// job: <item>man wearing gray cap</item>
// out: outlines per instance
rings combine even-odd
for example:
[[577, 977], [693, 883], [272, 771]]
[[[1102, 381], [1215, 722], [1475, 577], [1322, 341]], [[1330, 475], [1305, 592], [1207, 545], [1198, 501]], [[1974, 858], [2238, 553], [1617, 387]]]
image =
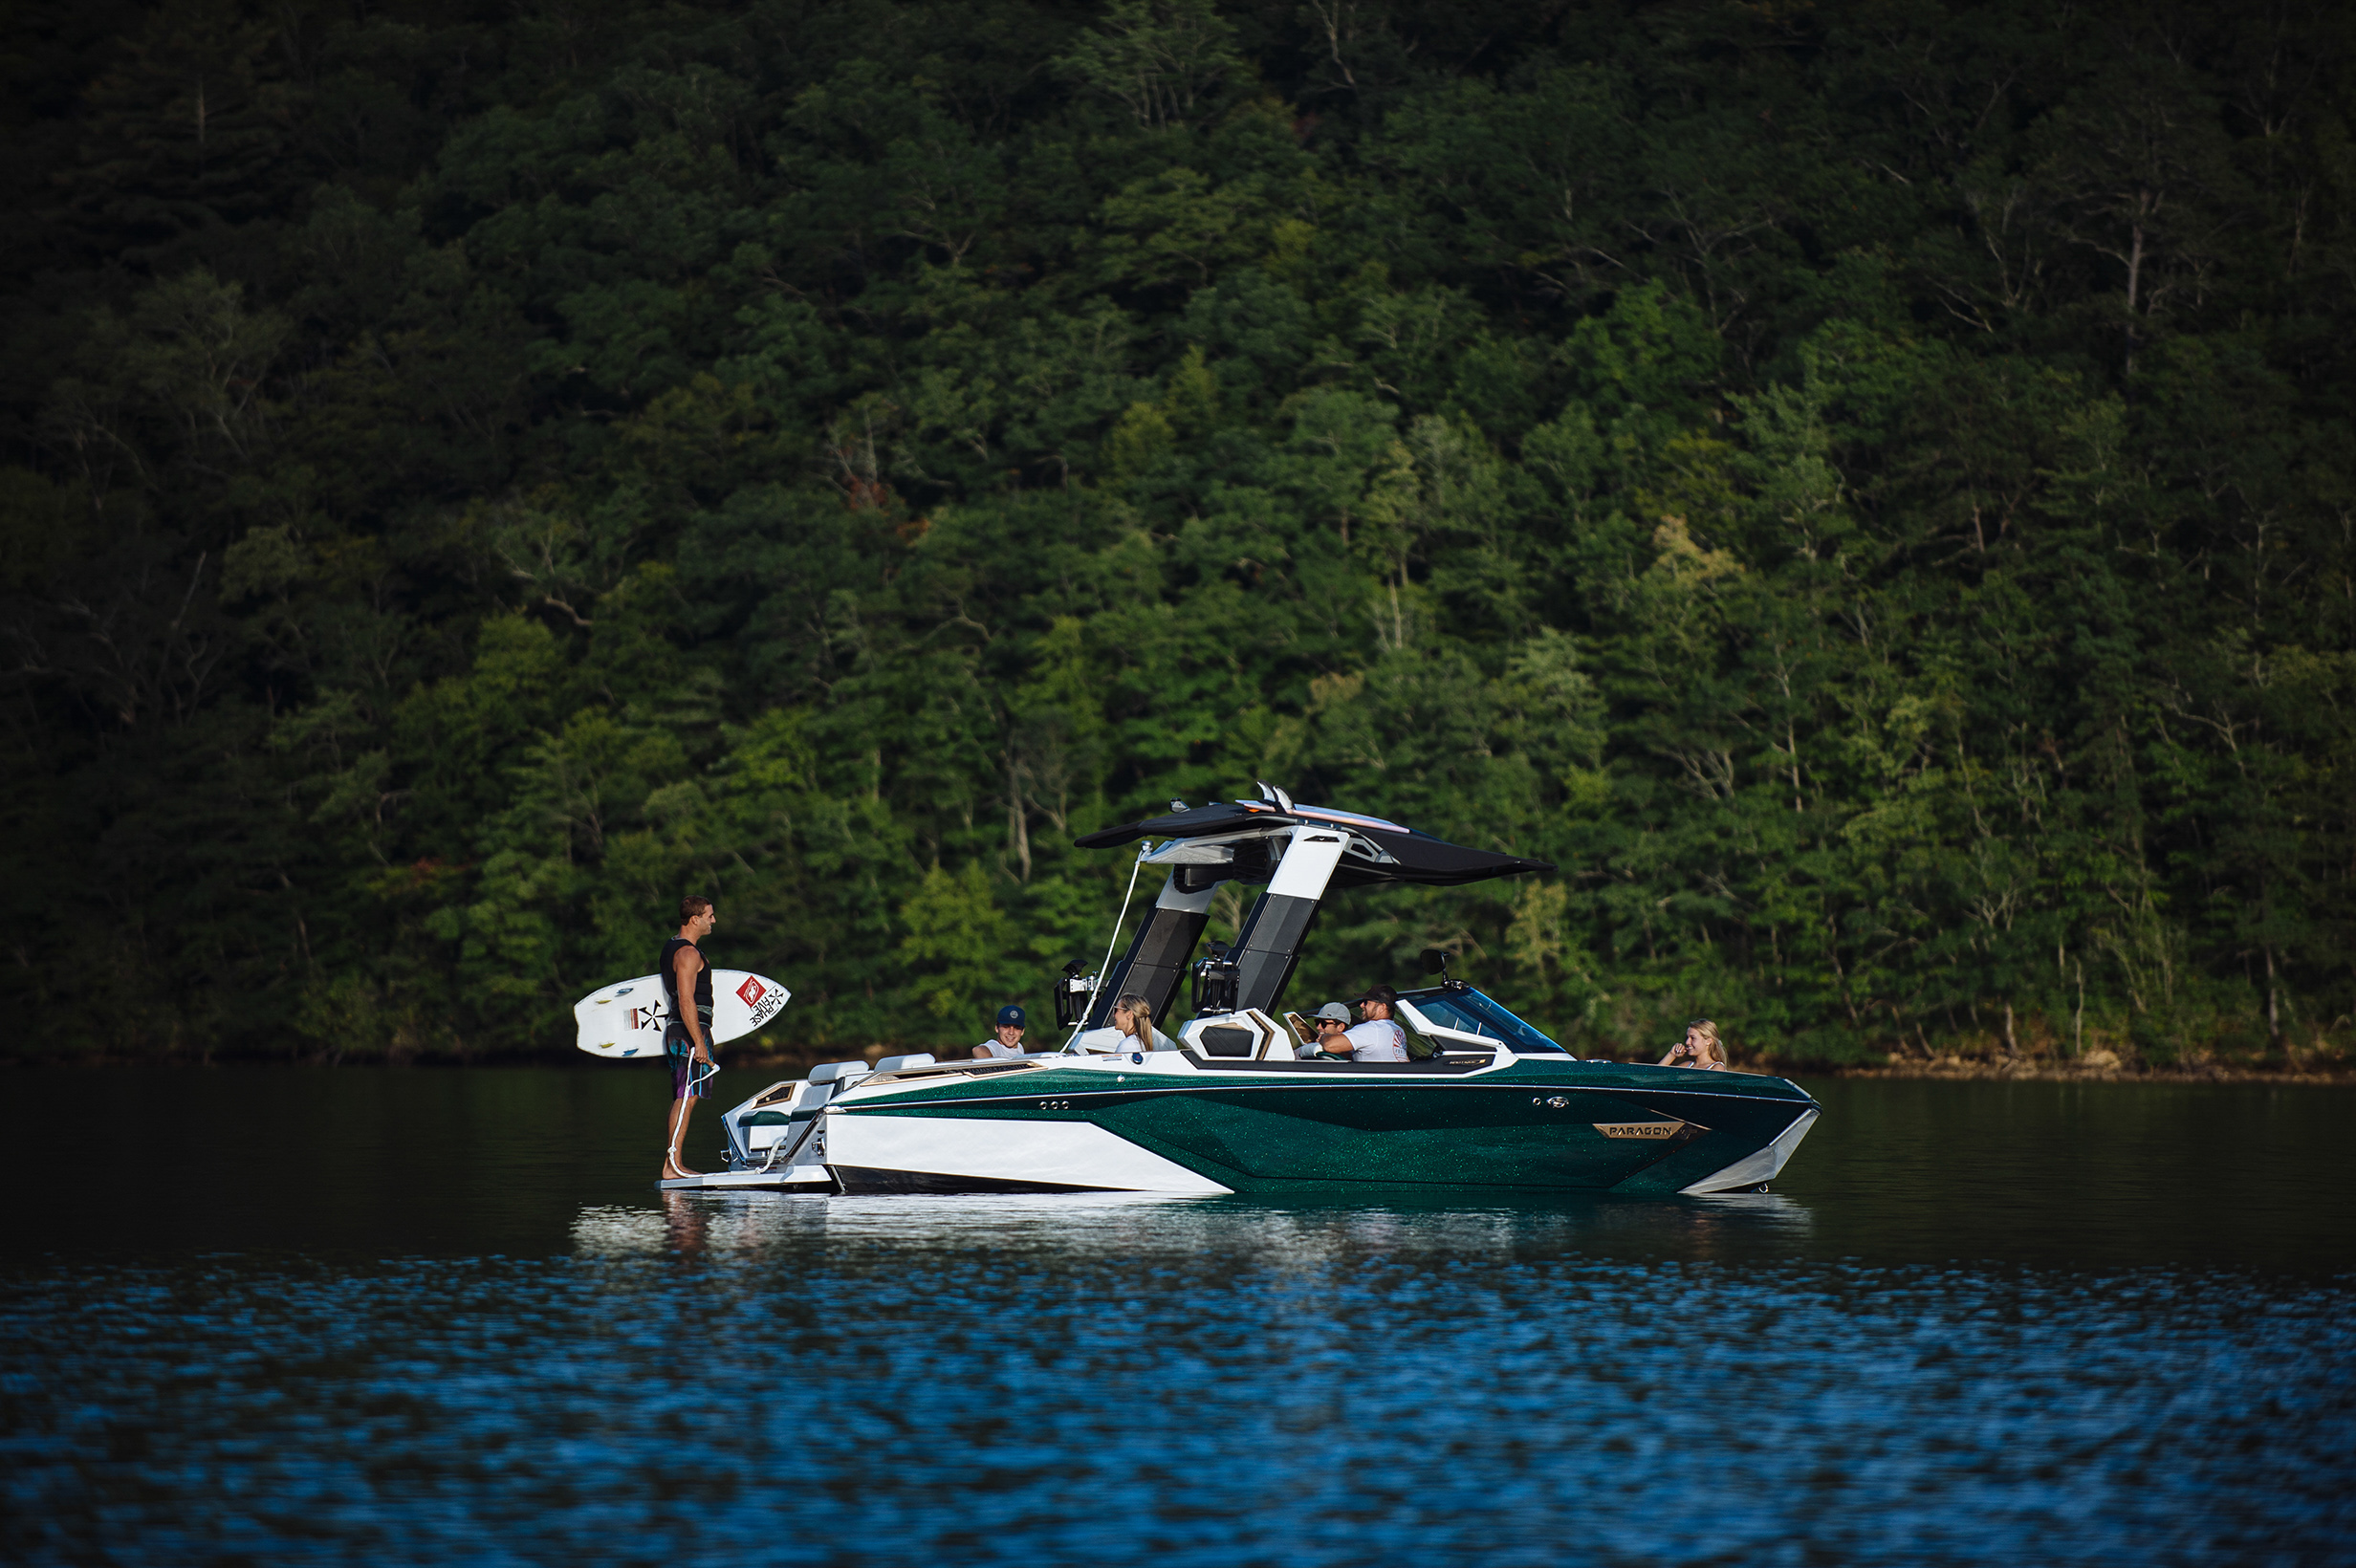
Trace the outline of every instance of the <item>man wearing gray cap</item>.
[[1317, 1032], [1315, 1040], [1310, 1049], [1313, 1059], [1347, 1060], [1352, 1056], [1352, 1043], [1345, 1034], [1350, 1021], [1348, 1008], [1341, 1002], [1327, 1002], [1312, 1016]]

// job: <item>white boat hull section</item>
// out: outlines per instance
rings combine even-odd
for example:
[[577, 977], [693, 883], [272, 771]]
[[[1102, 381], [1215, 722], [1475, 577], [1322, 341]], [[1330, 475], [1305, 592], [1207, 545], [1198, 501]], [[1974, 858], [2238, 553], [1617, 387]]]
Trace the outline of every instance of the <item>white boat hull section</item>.
[[826, 1161], [832, 1166], [1013, 1185], [1207, 1195], [1226, 1194], [1233, 1190], [1091, 1123], [849, 1114], [831, 1111], [825, 1122]]
[[1798, 1118], [1769, 1145], [1680, 1190], [1682, 1195], [1699, 1195], [1751, 1187], [1773, 1180], [1782, 1169], [1822, 1112], [1813, 1107]]

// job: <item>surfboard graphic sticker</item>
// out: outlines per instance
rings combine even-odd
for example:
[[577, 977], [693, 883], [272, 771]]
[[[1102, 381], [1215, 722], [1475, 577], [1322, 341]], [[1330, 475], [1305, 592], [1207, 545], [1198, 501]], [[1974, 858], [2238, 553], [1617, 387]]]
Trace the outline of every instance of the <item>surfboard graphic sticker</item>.
[[[610, 1058], [661, 1057], [670, 1011], [660, 976], [648, 975], [608, 986], [581, 999], [575, 1007], [579, 1050]], [[717, 1045], [752, 1034], [774, 1019], [790, 999], [790, 991], [774, 979], [747, 971], [718, 969], [712, 972], [714, 1006], [709, 1038]]]
[[[746, 973], [741, 982], [732, 988], [732, 992], [745, 1009], [747, 1021], [740, 1033], [749, 1033], [762, 1026], [776, 1014], [789, 998], [789, 993], [781, 987], [755, 974]], [[720, 1028], [719, 1008], [715, 1006], [714, 1026], [716, 1034]], [[720, 970], [715, 977], [723, 977], [737, 971]], [[735, 1038], [738, 1034], [719, 1034], [720, 1039]], [[715, 984], [715, 997], [719, 988]]]

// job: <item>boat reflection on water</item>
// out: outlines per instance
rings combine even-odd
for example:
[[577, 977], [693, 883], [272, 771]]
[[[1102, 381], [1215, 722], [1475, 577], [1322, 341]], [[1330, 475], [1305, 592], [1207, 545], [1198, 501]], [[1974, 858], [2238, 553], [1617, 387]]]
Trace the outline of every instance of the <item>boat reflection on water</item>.
[[978, 1194], [932, 1201], [751, 1192], [663, 1192], [659, 1208], [615, 1205], [583, 1207], [571, 1226], [575, 1253], [583, 1256], [788, 1255], [849, 1247], [907, 1260], [989, 1252], [1090, 1261], [1176, 1261], [1213, 1258], [1237, 1267], [1305, 1268], [1376, 1257], [1512, 1260], [1526, 1252], [1628, 1252], [1699, 1259], [1781, 1253], [1809, 1234], [1815, 1220], [1807, 1203], [1778, 1193], [1723, 1194], [1665, 1202], [1585, 1196], [1443, 1203], [1407, 1191], [1390, 1198], [1199, 1199], [1149, 1193]]
[[1104, 1210], [1189, 1208], [1194, 1200], [1146, 1193], [1003, 1194], [971, 1196], [941, 1204], [913, 1204], [902, 1199], [829, 1199], [820, 1194], [671, 1191], [661, 1193], [662, 1207], [593, 1206], [581, 1208], [571, 1230], [578, 1254], [618, 1256], [711, 1252], [742, 1253], [794, 1250], [837, 1239], [910, 1245], [943, 1251], [1055, 1242], [1077, 1252], [1100, 1252], [1134, 1244], [1140, 1232], [1132, 1227], [1111, 1233], [1100, 1219]]

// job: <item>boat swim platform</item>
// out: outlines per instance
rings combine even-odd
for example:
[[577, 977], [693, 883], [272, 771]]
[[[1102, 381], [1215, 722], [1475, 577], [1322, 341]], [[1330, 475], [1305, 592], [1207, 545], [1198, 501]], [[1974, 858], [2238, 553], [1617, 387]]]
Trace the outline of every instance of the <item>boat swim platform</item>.
[[822, 1167], [797, 1166], [772, 1171], [734, 1170], [659, 1180], [658, 1189], [665, 1191], [768, 1190], [831, 1193], [836, 1186], [835, 1178]]

